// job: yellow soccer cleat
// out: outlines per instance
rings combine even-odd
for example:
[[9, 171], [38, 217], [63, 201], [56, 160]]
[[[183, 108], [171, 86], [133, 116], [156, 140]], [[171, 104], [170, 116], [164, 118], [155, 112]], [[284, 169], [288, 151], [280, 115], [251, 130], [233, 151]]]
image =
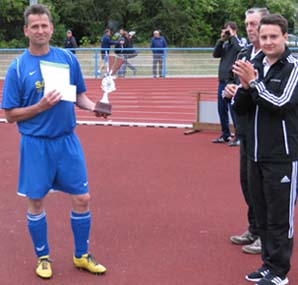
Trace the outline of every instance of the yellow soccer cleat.
[[85, 254], [80, 257], [82, 258], [76, 258], [74, 255], [73, 260], [73, 262], [75, 266], [79, 269], [83, 269], [95, 274], [103, 274], [105, 273], [107, 269], [102, 265], [97, 263], [93, 258], [91, 254]]
[[40, 278], [47, 279], [51, 278], [53, 274], [51, 267], [51, 260], [50, 260], [48, 255], [46, 256], [42, 256], [38, 258], [37, 266], [36, 269], [36, 273]]

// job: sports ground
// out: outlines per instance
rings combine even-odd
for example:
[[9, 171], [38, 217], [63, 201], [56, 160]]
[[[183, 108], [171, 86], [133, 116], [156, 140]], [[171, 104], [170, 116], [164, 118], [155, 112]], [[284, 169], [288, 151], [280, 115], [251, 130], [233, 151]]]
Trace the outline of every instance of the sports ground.
[[[244, 280], [244, 275], [260, 266], [260, 256], [248, 255], [241, 252], [241, 247], [230, 244], [229, 236], [244, 231], [246, 224], [246, 209], [239, 185], [239, 148], [212, 144], [211, 140], [219, 134], [215, 131], [207, 129], [192, 135], [184, 135], [185, 128], [189, 128], [196, 117], [196, 92], [207, 89], [216, 90], [216, 80], [190, 79], [182, 89], [182, 82], [172, 79], [116, 80], [118, 90], [110, 98], [113, 105], [113, 114], [106, 122], [101, 119], [97, 122], [91, 115], [83, 111], [77, 111], [79, 123], [77, 130], [86, 155], [91, 195], [92, 226], [90, 248], [96, 259], [107, 267], [108, 271], [103, 277], [76, 270], [72, 264], [73, 241], [69, 222], [70, 200], [62, 193], [50, 193], [46, 203], [54, 277], [50, 280], [40, 280], [34, 275], [35, 258], [26, 225], [26, 199], [16, 196], [19, 152], [19, 136], [15, 125], [0, 123], [2, 138], [0, 146], [1, 166], [1, 194], [0, 214], [2, 218], [0, 236], [1, 242], [0, 252], [3, 259], [0, 266], [1, 284], [14, 285], [20, 284], [87, 285], [103, 284], [108, 285], [237, 285], [254, 284]], [[289, 276], [290, 284], [298, 284], [298, 249], [295, 243], [291, 270]], [[93, 99], [101, 93], [96, 82], [91, 81], [86, 83]]]

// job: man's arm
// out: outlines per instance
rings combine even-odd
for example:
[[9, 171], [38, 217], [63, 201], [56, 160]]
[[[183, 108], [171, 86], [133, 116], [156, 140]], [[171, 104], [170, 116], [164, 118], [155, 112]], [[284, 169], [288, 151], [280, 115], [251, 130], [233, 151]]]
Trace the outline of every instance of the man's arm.
[[89, 110], [90, 111], [95, 112], [95, 116], [100, 117], [108, 118], [106, 117], [109, 115], [105, 114], [99, 113], [95, 111], [95, 109], [96, 103], [95, 103], [91, 100], [88, 97], [85, 93], [80, 93], [79, 95], [78, 93], [76, 105], [80, 108], [85, 110]]
[[256, 85], [255, 91], [252, 95], [253, 100], [259, 105], [274, 112], [285, 112], [292, 108], [296, 108], [298, 104], [298, 67], [295, 65], [293, 69], [287, 78], [285, 78], [285, 81], [280, 83], [281, 87], [282, 86], [280, 91], [273, 91], [271, 87], [270, 91], [263, 80]]
[[230, 40], [231, 43], [234, 50], [236, 50], [237, 53], [239, 53], [243, 47], [244, 46], [240, 44], [239, 40], [236, 36], [232, 36]]
[[216, 44], [213, 51], [213, 57], [216, 58], [221, 58], [223, 53], [223, 49], [224, 51], [223, 47], [224, 41], [220, 39], [216, 42]]
[[72, 38], [72, 42], [73, 48], [77, 48], [78, 46], [75, 38], [73, 36]]
[[61, 99], [61, 94], [55, 90], [53, 90], [41, 98], [41, 100], [35, 104], [30, 106], [24, 107], [20, 107], [9, 109], [5, 109], [5, 114], [6, 118], [9, 123], [12, 123], [29, 119], [50, 108], [57, 104]]
[[84, 93], [80, 93], [82, 94], [78, 94], [77, 99], [76, 105], [80, 108], [85, 110], [94, 111], [95, 107], [96, 104], [88, 98], [88, 96]]

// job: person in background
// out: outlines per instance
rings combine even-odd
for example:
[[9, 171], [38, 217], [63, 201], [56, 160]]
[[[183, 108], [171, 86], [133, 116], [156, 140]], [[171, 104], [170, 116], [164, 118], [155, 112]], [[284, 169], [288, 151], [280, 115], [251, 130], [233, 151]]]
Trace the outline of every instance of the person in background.
[[262, 258], [260, 268], [244, 276], [247, 280], [252, 281], [257, 285], [285, 285], [289, 283], [287, 276], [291, 266], [291, 258], [293, 250], [294, 220], [294, 211], [297, 193], [298, 144], [298, 60], [291, 53], [286, 44], [288, 39], [288, 21], [279, 14], [272, 14], [261, 18], [259, 28], [259, 36], [260, 46], [264, 55], [253, 62], [237, 60], [233, 66], [233, 71], [239, 78], [241, 85], [236, 92], [233, 103], [234, 110], [240, 115], [248, 114], [247, 130], [248, 172], [249, 179], [248, 184], [253, 203], [256, 220], [262, 244]]
[[102, 72], [107, 68], [108, 62], [108, 58], [111, 46], [123, 46], [124, 42], [124, 41], [121, 37], [119, 40], [115, 41], [111, 39], [111, 30], [107, 28], [106, 30], [105, 28], [104, 34], [101, 39], [101, 49], [102, 63], [100, 68], [100, 72]]
[[126, 31], [122, 28], [118, 31], [120, 32], [115, 33], [114, 36], [115, 37], [117, 38], [117, 44], [115, 44], [115, 53], [118, 57], [122, 59], [122, 63], [120, 67], [119, 68], [117, 73], [118, 77], [125, 77], [125, 73], [122, 67], [125, 61], [125, 50], [124, 52], [125, 44], [125, 39], [124, 34]]
[[[159, 77], [163, 77], [163, 65], [165, 50], [163, 49], [167, 47], [167, 45], [166, 41], [164, 37], [160, 35], [160, 32], [156, 30], [156, 31], [153, 32], [153, 36], [150, 43], [150, 48], [152, 48], [153, 58], [153, 67], [152, 65], [153, 77], [155, 78], [157, 77], [157, 73], [159, 76]], [[157, 65], [158, 66], [158, 74], [157, 72]]]
[[[236, 131], [237, 135], [240, 140], [240, 182], [243, 195], [248, 208], [247, 214], [248, 222], [248, 228], [242, 235], [235, 235], [230, 237], [232, 243], [239, 245], [243, 245], [242, 249], [245, 253], [254, 254], [261, 254], [261, 241], [259, 235], [254, 211], [253, 202], [248, 187], [247, 158], [247, 141], [246, 137], [247, 123], [247, 115], [238, 116], [236, 112], [237, 127]], [[247, 36], [250, 43], [251, 44], [239, 52], [238, 59], [247, 60], [254, 62], [254, 60], [263, 55], [260, 45], [258, 29], [261, 18], [269, 14], [268, 8], [251, 8], [246, 11], [245, 16], [245, 24]], [[234, 77], [231, 70], [231, 76], [233, 83], [229, 83], [225, 88], [225, 97], [230, 99], [234, 96], [239, 84], [239, 79]]]
[[116, 54], [121, 56], [123, 53], [124, 43], [125, 45], [124, 34], [125, 31], [122, 27], [118, 32], [114, 34], [114, 37], [116, 37], [115, 51]]
[[[224, 97], [224, 90], [228, 82], [232, 68], [232, 66], [236, 59], [238, 54], [242, 48], [246, 45], [246, 41], [238, 37], [237, 32], [237, 23], [230, 21], [226, 23], [221, 31], [220, 38], [217, 42], [214, 48], [213, 53], [213, 58], [220, 58], [220, 61], [218, 71], [218, 80], [219, 80], [217, 96], [217, 105], [218, 113], [220, 121], [221, 129], [221, 136], [212, 140], [213, 143], [229, 143], [233, 142], [230, 130], [229, 123], [229, 110], [231, 115], [235, 130], [236, 128], [236, 119], [233, 111], [231, 107], [231, 99]], [[238, 138], [234, 138], [237, 146], [239, 143]]]
[[105, 29], [104, 34], [101, 39], [101, 50], [102, 57], [103, 61], [107, 53], [108, 54], [109, 54], [109, 50], [113, 44], [115, 46], [119, 44], [122, 45], [124, 44], [124, 40], [122, 39], [118, 39], [120, 40], [115, 41], [111, 39], [111, 30], [109, 29]]
[[71, 50], [75, 55], [75, 50], [72, 49], [74, 49], [78, 47], [75, 37], [73, 35], [71, 30], [67, 30], [66, 34], [66, 38], [64, 44], [64, 48], [68, 48], [71, 49]]
[[[74, 131], [76, 124], [74, 102], [62, 100], [62, 94], [56, 90], [45, 92], [44, 78], [41, 72], [41, 61], [47, 61], [56, 65], [68, 66], [70, 82], [64, 83], [76, 85], [77, 107], [94, 112], [96, 104], [87, 97], [85, 84], [79, 63], [75, 55], [68, 50], [50, 46], [50, 42], [54, 29], [50, 12], [46, 6], [39, 4], [33, 4], [24, 11], [24, 33], [29, 41], [29, 47], [15, 60], [11, 64], [6, 73], [2, 97], [2, 108], [9, 123], [17, 123], [19, 133], [21, 134], [18, 194], [28, 198], [27, 224], [37, 258], [36, 275], [47, 280], [53, 276], [48, 238], [47, 216], [45, 208], [45, 199], [50, 189], [57, 189], [69, 195], [72, 207], [70, 214], [70, 221], [74, 239], [74, 246], [73, 263], [75, 267], [97, 274], [102, 274], [106, 272], [106, 268], [96, 262], [89, 252], [89, 239], [91, 224], [91, 213], [89, 207], [90, 198], [85, 158], [78, 138]], [[94, 113], [99, 117], [103, 114]]]
[[118, 72], [118, 75], [121, 77], [125, 77], [126, 73], [126, 69], [128, 68], [133, 72], [133, 76], [135, 76], [137, 71], [136, 67], [129, 62], [129, 59], [134, 57], [137, 56], [137, 53], [133, 45], [133, 37], [135, 34], [135, 32], [131, 32], [123, 31], [123, 36], [124, 44], [121, 51], [120, 55], [122, 56], [123, 60], [123, 62]]

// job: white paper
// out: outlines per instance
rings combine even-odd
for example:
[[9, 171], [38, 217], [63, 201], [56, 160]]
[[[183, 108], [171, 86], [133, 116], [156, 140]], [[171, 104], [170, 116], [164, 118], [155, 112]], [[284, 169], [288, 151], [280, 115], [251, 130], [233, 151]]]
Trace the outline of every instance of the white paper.
[[76, 101], [76, 86], [70, 84], [70, 72], [68, 64], [62, 64], [45, 61], [40, 61], [40, 66], [45, 86], [44, 95], [53, 90], [56, 90], [61, 93], [62, 97], [61, 100], [69, 101], [74, 102]]

